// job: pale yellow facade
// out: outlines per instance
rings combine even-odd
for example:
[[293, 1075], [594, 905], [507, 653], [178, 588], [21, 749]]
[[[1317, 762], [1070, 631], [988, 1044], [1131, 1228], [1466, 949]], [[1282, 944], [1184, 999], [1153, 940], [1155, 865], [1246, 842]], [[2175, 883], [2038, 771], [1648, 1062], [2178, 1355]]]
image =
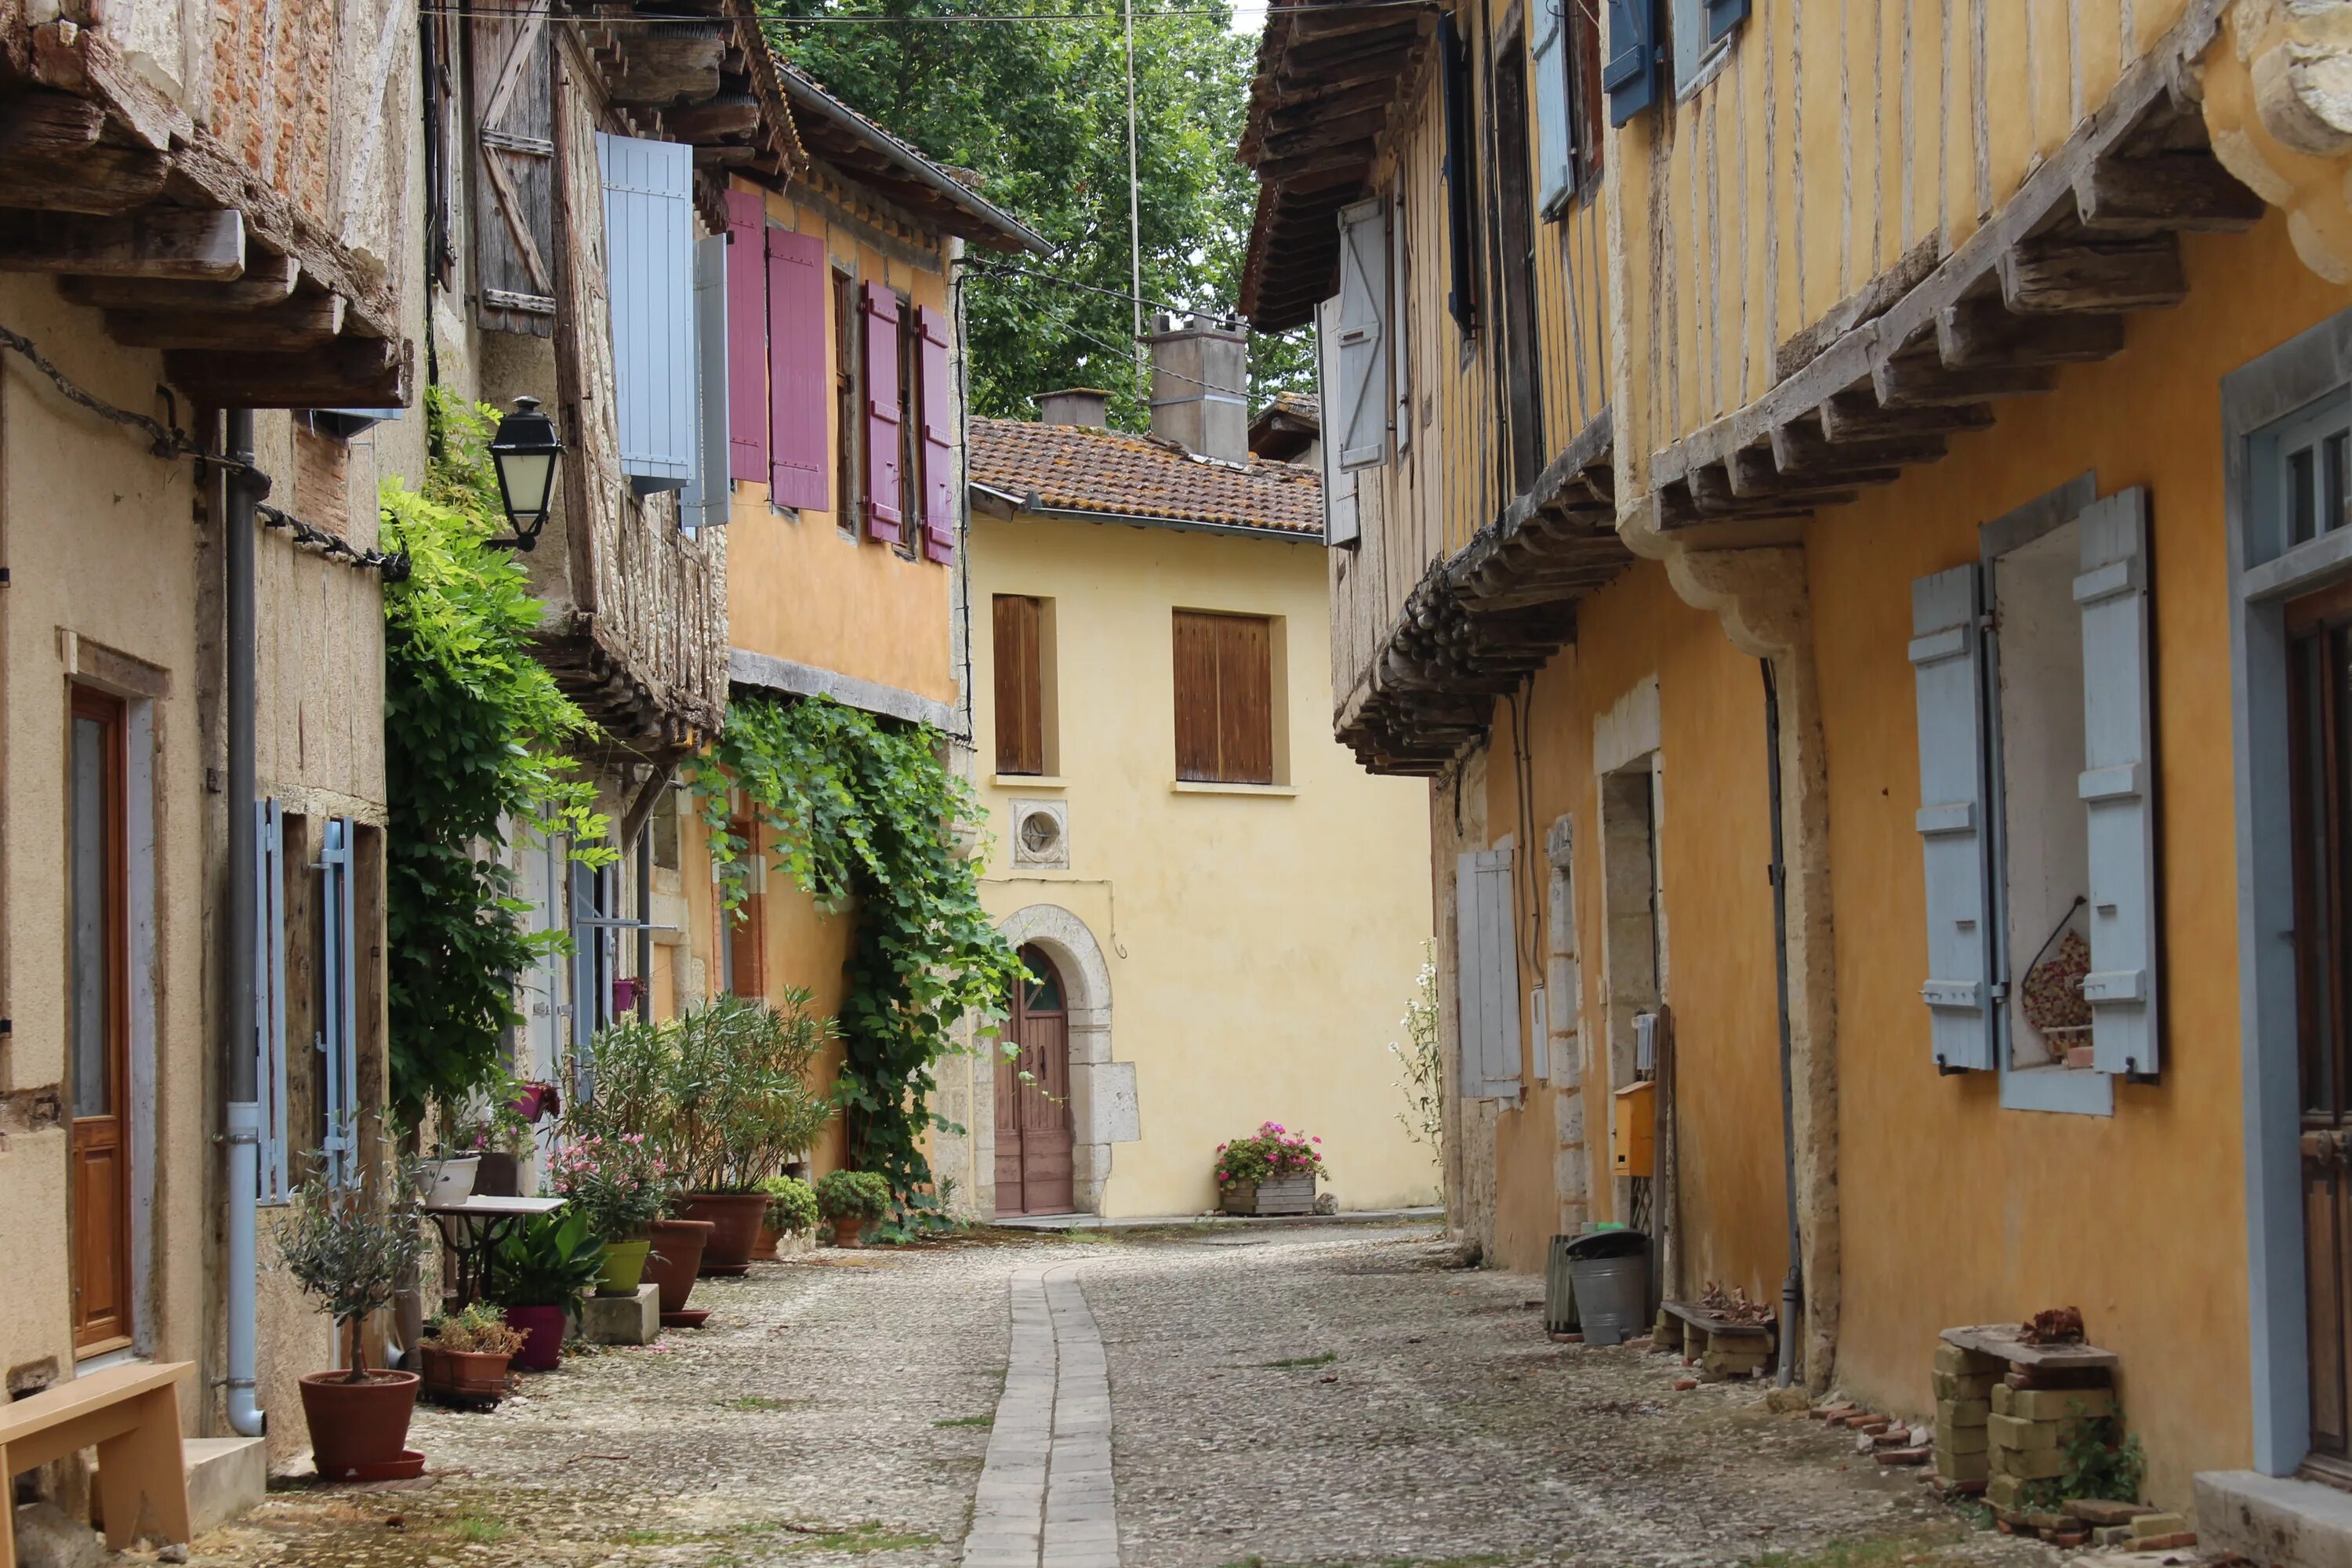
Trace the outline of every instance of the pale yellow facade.
[[[982, 887], [984, 904], [1016, 941], [1036, 940], [1057, 963], [1078, 1037], [1100, 1012], [1108, 1036], [1072, 1077], [1079, 1207], [1112, 1216], [1198, 1214], [1215, 1204], [1215, 1147], [1271, 1120], [1320, 1137], [1329, 1173], [1324, 1186], [1346, 1210], [1435, 1202], [1435, 1152], [1405, 1133], [1397, 1063], [1390, 1053], [1431, 932], [1426, 791], [1414, 781], [1366, 776], [1330, 735], [1324, 551], [1319, 541], [1048, 519], [973, 516], [971, 537], [973, 715], [981, 793], [990, 815]], [[1172, 613], [1181, 607], [1273, 617], [1276, 783], [1271, 786], [1180, 784], [1175, 776]], [[987, 617], [999, 593], [1051, 600], [1049, 776], [994, 775], [994, 666]], [[993, 1063], [971, 1057], [944, 1066], [950, 1100], [971, 1109], [977, 1211], [992, 1209]], [[1015, 866], [1014, 802], [1055, 801], [1067, 809], [1067, 868]], [[961, 1151], [942, 1149], [942, 1169], [962, 1168]]]

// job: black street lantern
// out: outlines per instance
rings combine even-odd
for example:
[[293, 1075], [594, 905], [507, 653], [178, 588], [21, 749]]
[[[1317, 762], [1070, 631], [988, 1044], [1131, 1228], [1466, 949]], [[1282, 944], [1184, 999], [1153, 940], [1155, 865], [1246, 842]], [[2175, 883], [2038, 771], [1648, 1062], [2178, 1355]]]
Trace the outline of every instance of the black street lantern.
[[512, 539], [492, 542], [526, 551], [532, 550], [548, 517], [559, 455], [564, 450], [551, 422], [540, 409], [539, 400], [526, 395], [515, 399], [515, 411], [502, 417], [488, 449], [494, 463], [507, 515], [514, 531]]

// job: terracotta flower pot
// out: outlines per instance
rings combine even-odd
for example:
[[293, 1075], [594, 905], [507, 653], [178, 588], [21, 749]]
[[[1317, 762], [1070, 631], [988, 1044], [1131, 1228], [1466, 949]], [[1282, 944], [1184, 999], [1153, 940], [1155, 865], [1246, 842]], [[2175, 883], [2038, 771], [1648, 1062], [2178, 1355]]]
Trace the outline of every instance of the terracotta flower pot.
[[834, 1217], [831, 1221], [835, 1246], [841, 1247], [857, 1247], [863, 1246], [862, 1234], [866, 1222], [863, 1215], [845, 1215]]
[[429, 1342], [421, 1346], [424, 1394], [448, 1403], [496, 1403], [509, 1393], [509, 1354], [445, 1351]]
[[642, 1283], [651, 1246], [649, 1238], [638, 1238], [609, 1242], [604, 1246], [603, 1268], [596, 1293], [601, 1296], [632, 1296]]
[[642, 1278], [658, 1286], [661, 1311], [670, 1313], [683, 1310], [698, 1272], [704, 1248], [713, 1226], [708, 1220], [660, 1219], [651, 1225], [651, 1248]]
[[702, 1257], [699, 1273], [709, 1276], [740, 1276], [749, 1272], [758, 1233], [767, 1207], [766, 1194], [755, 1192], [734, 1194], [693, 1194], [685, 1197], [684, 1217], [710, 1222], [714, 1227]]
[[405, 1440], [421, 1381], [415, 1373], [373, 1370], [360, 1383], [348, 1382], [344, 1372], [327, 1372], [300, 1377], [299, 1389], [319, 1475], [329, 1481], [363, 1476], [373, 1468], [399, 1462], [405, 1450]]
[[755, 1260], [773, 1260], [777, 1256], [777, 1250], [782, 1238], [781, 1234], [763, 1220], [760, 1226], [753, 1251]]
[[505, 1308], [504, 1319], [507, 1323], [525, 1335], [525, 1343], [513, 1356], [513, 1363], [524, 1369], [541, 1372], [554, 1371], [559, 1366], [566, 1318], [562, 1308], [551, 1305]]

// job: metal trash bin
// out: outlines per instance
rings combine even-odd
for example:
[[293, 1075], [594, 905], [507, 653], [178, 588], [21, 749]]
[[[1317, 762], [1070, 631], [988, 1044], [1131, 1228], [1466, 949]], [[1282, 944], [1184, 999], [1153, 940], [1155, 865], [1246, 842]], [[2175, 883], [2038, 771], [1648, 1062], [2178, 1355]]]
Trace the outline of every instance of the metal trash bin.
[[1616, 1345], [1643, 1330], [1648, 1303], [1650, 1239], [1643, 1232], [1616, 1228], [1590, 1232], [1569, 1240], [1563, 1249], [1568, 1261], [1576, 1312], [1587, 1345]]

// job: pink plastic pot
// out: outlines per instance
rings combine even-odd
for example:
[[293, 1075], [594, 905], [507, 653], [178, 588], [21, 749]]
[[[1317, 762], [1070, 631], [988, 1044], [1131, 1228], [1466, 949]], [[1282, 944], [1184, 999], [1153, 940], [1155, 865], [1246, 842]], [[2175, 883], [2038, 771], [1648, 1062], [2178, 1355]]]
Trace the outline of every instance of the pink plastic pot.
[[503, 1313], [506, 1323], [526, 1335], [524, 1345], [513, 1357], [513, 1365], [534, 1372], [549, 1372], [559, 1368], [566, 1316], [560, 1306], [509, 1307]]

